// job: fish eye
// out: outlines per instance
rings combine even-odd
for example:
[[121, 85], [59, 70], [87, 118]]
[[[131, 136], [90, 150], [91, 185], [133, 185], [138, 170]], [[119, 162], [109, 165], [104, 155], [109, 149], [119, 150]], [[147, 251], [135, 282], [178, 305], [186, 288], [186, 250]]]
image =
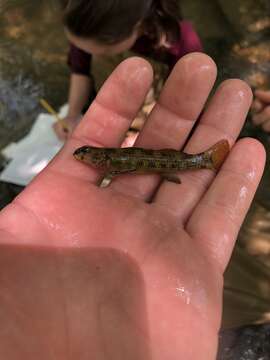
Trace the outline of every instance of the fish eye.
[[90, 153], [91, 152], [91, 148], [88, 146], [84, 146], [80, 148], [82, 152], [86, 153]]
[[85, 146], [81, 147], [75, 150], [73, 154], [76, 156], [77, 155], [88, 153], [92, 150], [91, 149], [89, 146]]

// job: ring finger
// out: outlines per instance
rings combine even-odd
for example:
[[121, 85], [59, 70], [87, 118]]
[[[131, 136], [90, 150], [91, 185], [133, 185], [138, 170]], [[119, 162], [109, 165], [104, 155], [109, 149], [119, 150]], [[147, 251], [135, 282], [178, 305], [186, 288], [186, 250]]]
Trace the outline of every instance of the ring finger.
[[[190, 153], [198, 153], [207, 149], [221, 139], [227, 139], [232, 146], [238, 136], [246, 117], [252, 98], [251, 91], [247, 84], [239, 80], [228, 80], [221, 84], [202, 117], [193, 135], [185, 148], [185, 152]], [[194, 171], [190, 170], [181, 175], [182, 184], [180, 186], [176, 184], [165, 182], [162, 184], [154, 200], [155, 204], [169, 209], [184, 222], [186, 221], [192, 211], [213, 179], [214, 173], [208, 170], [204, 170]]]

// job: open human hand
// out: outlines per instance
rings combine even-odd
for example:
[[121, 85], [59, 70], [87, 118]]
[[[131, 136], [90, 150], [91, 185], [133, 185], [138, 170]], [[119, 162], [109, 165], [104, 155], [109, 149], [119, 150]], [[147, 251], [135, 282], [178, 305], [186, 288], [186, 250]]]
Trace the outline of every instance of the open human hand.
[[263, 170], [265, 153], [261, 144], [252, 139], [241, 140], [234, 144], [246, 117], [252, 97], [249, 87], [240, 80], [228, 80], [221, 84], [197, 123], [195, 131], [190, 135], [210, 93], [216, 77], [216, 67], [212, 60], [204, 54], [195, 53], [184, 57], [178, 62], [166, 83], [159, 99], [136, 142], [136, 146], [148, 148], [183, 148], [186, 153], [197, 153], [208, 148], [220, 139], [228, 139], [233, 149], [217, 175], [209, 170], [187, 171], [181, 175], [181, 185], [165, 181], [161, 183], [158, 175], [124, 175], [117, 178], [106, 188], [96, 187], [101, 175], [96, 170], [75, 160], [72, 155], [75, 149], [86, 144], [105, 147], [119, 147], [151, 84], [152, 72], [150, 65], [140, 58], [131, 58], [121, 63], [106, 82], [81, 122], [60, 152], [43, 172], [0, 214], [1, 245], [0, 254], [0, 358], [8, 360], [20, 359], [92, 359], [191, 360], [215, 359], [222, 306], [223, 272], [228, 263], [238, 231], [252, 199]]

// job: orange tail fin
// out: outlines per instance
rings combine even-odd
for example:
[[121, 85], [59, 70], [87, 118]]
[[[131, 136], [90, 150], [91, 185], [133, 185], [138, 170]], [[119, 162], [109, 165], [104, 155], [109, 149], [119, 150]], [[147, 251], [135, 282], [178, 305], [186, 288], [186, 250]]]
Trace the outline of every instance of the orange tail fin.
[[229, 142], [225, 139], [218, 142], [214, 145], [208, 150], [205, 153], [211, 162], [212, 168], [216, 170], [218, 170], [221, 166], [228, 154], [230, 150]]

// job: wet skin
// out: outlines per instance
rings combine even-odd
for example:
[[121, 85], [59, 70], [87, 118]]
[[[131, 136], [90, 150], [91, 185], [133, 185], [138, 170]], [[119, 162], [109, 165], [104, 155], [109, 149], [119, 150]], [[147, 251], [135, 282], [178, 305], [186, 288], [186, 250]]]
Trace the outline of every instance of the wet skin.
[[[151, 174], [118, 176], [108, 188], [99, 188], [100, 172], [74, 159], [73, 152], [86, 144], [98, 147], [119, 147], [149, 88], [153, 75], [148, 63], [138, 58], [130, 58], [119, 66], [104, 85], [93, 104], [62, 150], [42, 173], [0, 214], [0, 310], [1, 331], [0, 336], [0, 357], [9, 360], [20, 359], [27, 355], [27, 359], [36, 359], [36, 344], [39, 344], [39, 359], [95, 358], [100, 359], [194, 360], [215, 359], [222, 306], [223, 273], [228, 263], [237, 234], [261, 177], [264, 161], [264, 150], [258, 142], [250, 138], [234, 143], [244, 122], [251, 100], [251, 90], [241, 80], [228, 80], [219, 87], [183, 151], [189, 154], [200, 153], [221, 139], [227, 139], [232, 149], [217, 175], [208, 170], [186, 171], [181, 176], [182, 185], [166, 182], [160, 183], [160, 176]], [[166, 83], [159, 100], [137, 140], [136, 147], [155, 149], [169, 148], [182, 149], [195, 122], [201, 113], [216, 78], [216, 69], [212, 60], [204, 54], [192, 54], [179, 61]]]

